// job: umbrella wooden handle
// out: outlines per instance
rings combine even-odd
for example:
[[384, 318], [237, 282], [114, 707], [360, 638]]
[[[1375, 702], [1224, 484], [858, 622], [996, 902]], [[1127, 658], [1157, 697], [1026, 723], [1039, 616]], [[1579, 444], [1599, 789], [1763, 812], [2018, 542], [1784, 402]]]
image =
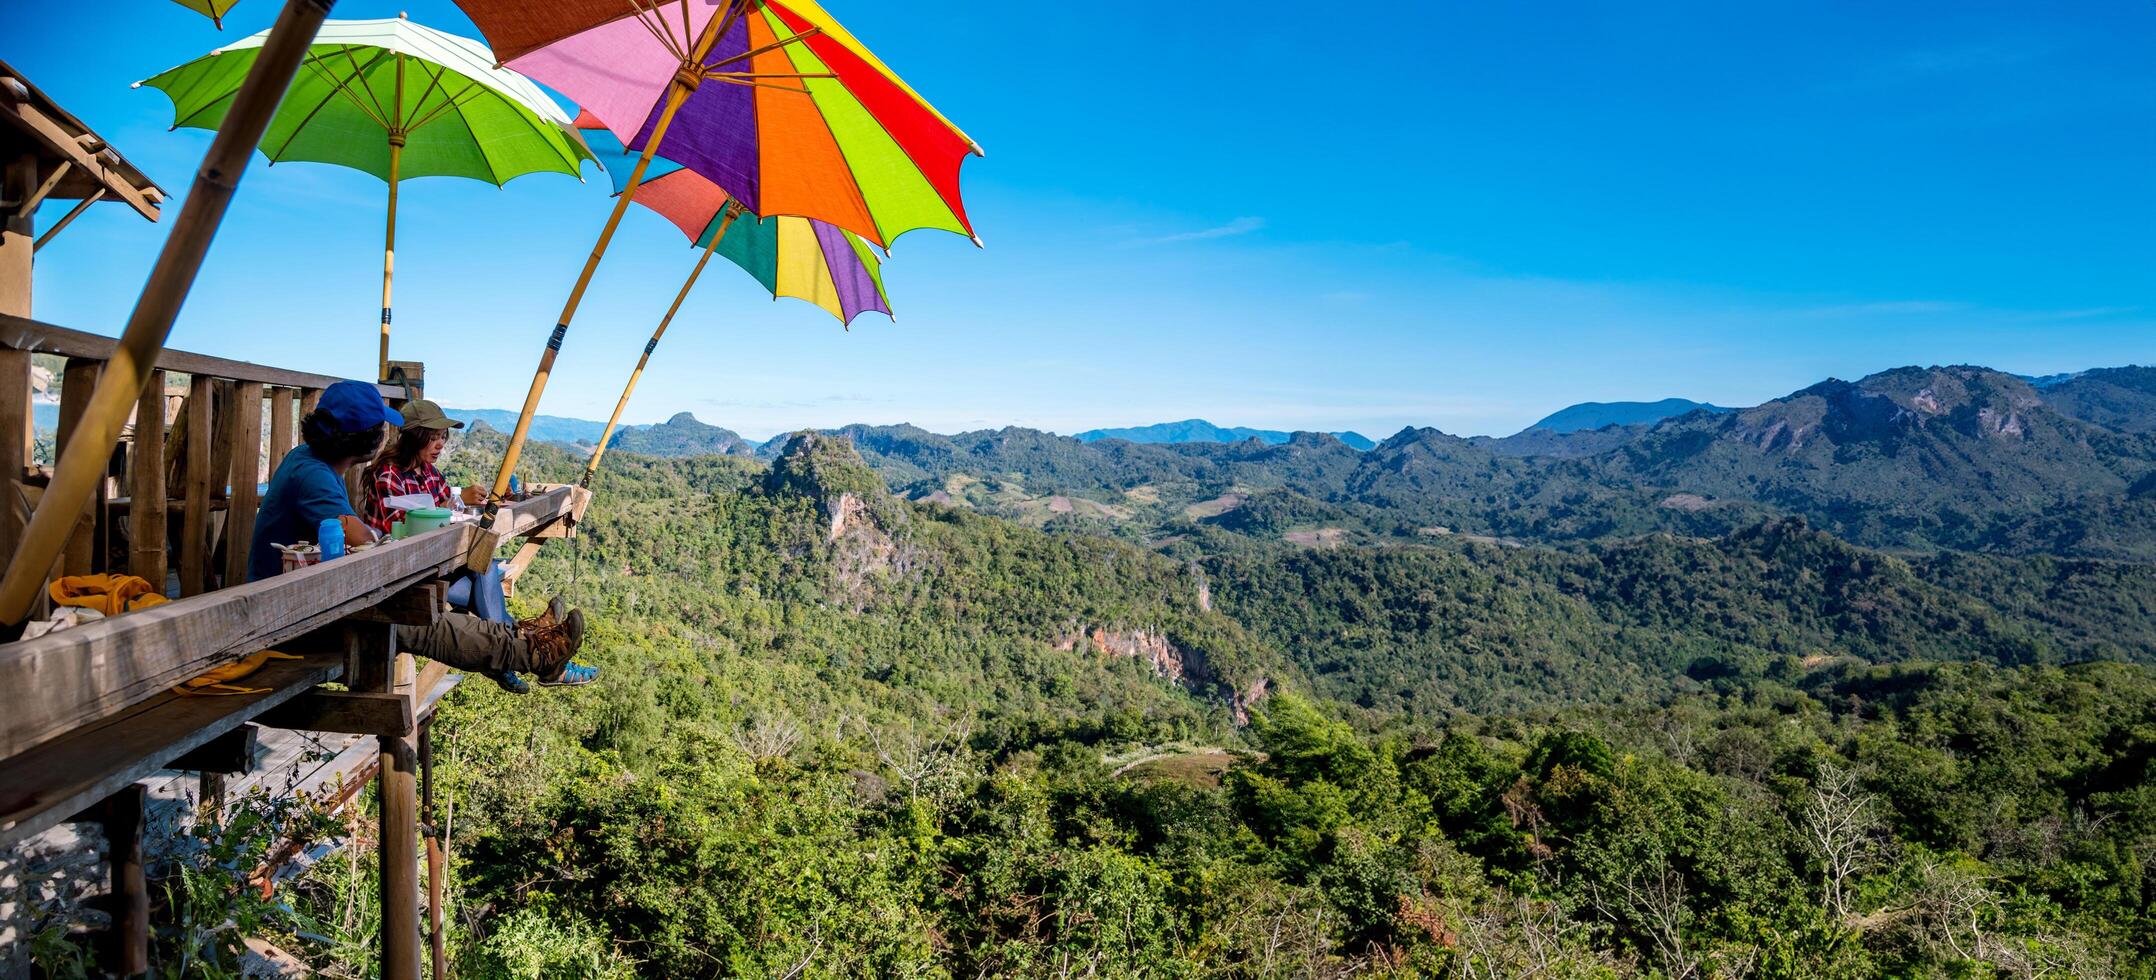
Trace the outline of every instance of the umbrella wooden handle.
[[[645, 146], [571, 292], [539, 362], [493, 486], [490, 500], [498, 500], [508, 493], [509, 484], [554, 363], [584, 293], [615, 232], [675, 116], [694, 88], [678, 76], [668, 83], [664, 104]], [[684, 67], [700, 65], [717, 39], [721, 26], [732, 18], [731, 3], [727, 15], [714, 14], [707, 21]]]
[[650, 357], [731, 224], [740, 213], [740, 208], [727, 207], [707, 246], [649, 340], [623, 391], [579, 482], [579, 487], [587, 487], [597, 471], [611, 437]]

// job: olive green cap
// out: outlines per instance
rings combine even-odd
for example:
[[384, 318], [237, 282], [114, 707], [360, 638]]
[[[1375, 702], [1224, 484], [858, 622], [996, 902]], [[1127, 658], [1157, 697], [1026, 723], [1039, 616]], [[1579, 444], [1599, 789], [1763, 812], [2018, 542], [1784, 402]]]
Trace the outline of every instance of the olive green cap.
[[405, 420], [402, 428], [459, 429], [465, 427], [463, 422], [448, 418], [438, 404], [430, 400], [418, 399], [407, 402], [400, 411]]

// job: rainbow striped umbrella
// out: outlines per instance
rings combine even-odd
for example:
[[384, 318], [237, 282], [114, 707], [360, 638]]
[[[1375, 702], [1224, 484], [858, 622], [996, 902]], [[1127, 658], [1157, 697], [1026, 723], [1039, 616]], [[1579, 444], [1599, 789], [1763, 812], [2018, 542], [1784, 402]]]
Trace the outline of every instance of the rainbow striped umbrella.
[[456, 0], [504, 62], [564, 93], [641, 154], [550, 335], [494, 483], [494, 496], [505, 493], [564, 337], [607, 245], [660, 147], [672, 161], [711, 180], [757, 214], [817, 218], [884, 247], [909, 229], [938, 228], [967, 235], [979, 244], [959, 196], [959, 167], [979, 146], [919, 96], [813, 0]]
[[[693, 171], [662, 157], [653, 159], [635, 201], [669, 220], [697, 245], [734, 263], [760, 282], [773, 296], [798, 298], [818, 306], [846, 324], [866, 312], [891, 313], [875, 249], [860, 237], [819, 220], [790, 216], [758, 217], [743, 206], [738, 218], [728, 218], [728, 208], [736, 203], [724, 190]], [[587, 112], [575, 122], [590, 149], [615, 182], [616, 194], [624, 191], [636, 156]]]
[[505, 64], [561, 92], [638, 151], [656, 142], [675, 83], [689, 90], [664, 135], [660, 155], [707, 177], [761, 215], [796, 215], [824, 220], [884, 246], [908, 230], [933, 227], [973, 236], [959, 193], [959, 165], [979, 147], [896, 76], [813, 0], [458, 0]]
[[[722, 255], [758, 280], [775, 298], [791, 295], [819, 306], [846, 324], [864, 311], [891, 313], [882, 283], [880, 264], [871, 246], [853, 234], [817, 220], [790, 216], [758, 217], [705, 178], [663, 158], [653, 158], [636, 201], [678, 226], [703, 252], [648, 341], [587, 464], [579, 485], [587, 487], [597, 472], [612, 435], [650, 358], [712, 255]], [[637, 156], [586, 112], [576, 122], [588, 145], [615, 180], [617, 194], [626, 188], [628, 165]]]

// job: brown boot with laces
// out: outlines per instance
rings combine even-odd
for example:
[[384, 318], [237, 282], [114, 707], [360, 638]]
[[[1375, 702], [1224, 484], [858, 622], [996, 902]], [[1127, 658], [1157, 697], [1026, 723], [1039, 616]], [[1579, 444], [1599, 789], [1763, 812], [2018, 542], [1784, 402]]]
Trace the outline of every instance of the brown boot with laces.
[[543, 683], [559, 679], [567, 666], [581, 646], [584, 630], [584, 619], [580, 610], [572, 610], [562, 620], [544, 627], [520, 624], [519, 632], [527, 647], [526, 662], [521, 669], [533, 674]]
[[553, 626], [565, 621], [567, 612], [566, 602], [557, 594], [549, 600], [547, 605], [540, 615], [518, 621], [517, 625], [520, 631], [528, 629], [541, 629]]

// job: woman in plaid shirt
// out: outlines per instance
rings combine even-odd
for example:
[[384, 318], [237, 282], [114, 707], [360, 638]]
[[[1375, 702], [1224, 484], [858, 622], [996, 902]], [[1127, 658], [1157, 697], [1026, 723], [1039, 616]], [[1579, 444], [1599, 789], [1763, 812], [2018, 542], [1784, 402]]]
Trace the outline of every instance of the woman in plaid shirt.
[[[463, 422], [451, 419], [431, 400], [418, 399], [406, 403], [400, 411], [405, 420], [395, 444], [364, 471], [367, 498], [363, 517], [374, 530], [386, 536], [404, 513], [387, 505], [391, 498], [426, 493], [436, 506], [453, 507], [450, 486], [435, 465], [447, 443], [449, 429], [463, 429]], [[495, 561], [484, 575], [466, 573], [451, 584], [448, 595], [451, 604], [488, 620], [513, 626], [518, 624], [507, 610], [501, 564]], [[597, 668], [571, 663], [556, 685], [586, 684], [597, 677]], [[493, 678], [507, 690], [521, 694], [529, 688], [517, 674], [508, 672]], [[559, 607], [559, 598], [550, 604], [550, 610]]]
[[379, 533], [386, 536], [404, 511], [389, 508], [387, 501], [392, 498], [421, 493], [429, 495], [436, 506], [452, 507], [449, 485], [435, 465], [446, 445], [450, 429], [463, 427], [463, 422], [449, 419], [436, 403], [422, 399], [408, 402], [403, 411], [406, 421], [391, 449], [369, 466], [365, 473], [368, 492], [364, 520]]

